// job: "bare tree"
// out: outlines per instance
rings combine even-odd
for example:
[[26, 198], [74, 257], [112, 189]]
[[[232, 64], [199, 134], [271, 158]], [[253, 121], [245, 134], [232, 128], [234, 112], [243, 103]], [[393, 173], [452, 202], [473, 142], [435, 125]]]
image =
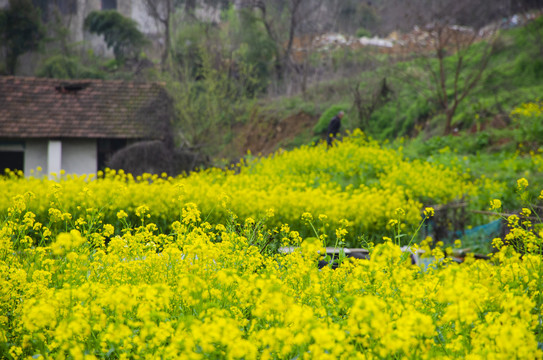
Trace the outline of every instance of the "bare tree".
[[[469, 52], [468, 48], [478, 40], [476, 31], [449, 26], [442, 24], [435, 24], [433, 29], [428, 31], [432, 40], [434, 53], [438, 66], [432, 65], [426, 57], [426, 63], [435, 85], [435, 94], [439, 106], [445, 114], [445, 123], [444, 134], [449, 134], [452, 129], [452, 120], [459, 105], [473, 90], [480, 81], [487, 66], [493, 49], [493, 40], [494, 30], [479, 52]], [[447, 55], [452, 62], [452, 66], [447, 67], [446, 60]], [[473, 60], [477, 55], [478, 59], [474, 65]]]
[[164, 72], [167, 68], [167, 64], [171, 49], [171, 24], [173, 12], [175, 11], [173, 0], [144, 0], [144, 4], [149, 15], [157, 21], [163, 29], [164, 45], [161, 57], [161, 67]]
[[256, 10], [259, 18], [262, 22], [270, 39], [275, 43], [275, 70], [278, 81], [282, 79], [286, 73], [293, 70], [292, 54], [295, 37], [300, 35], [314, 20], [313, 16], [317, 14], [322, 5], [323, 0], [273, 0], [269, 1], [259, 0], [249, 0], [245, 2], [245, 7], [250, 7]]
[[361, 89], [361, 83], [357, 82], [352, 88], [353, 104], [356, 109], [358, 118], [358, 127], [366, 131], [369, 127], [369, 119], [374, 112], [391, 100], [394, 92], [392, 88], [387, 84], [386, 77], [383, 77], [379, 82], [379, 84], [373, 84], [370, 86]]
[[[499, 23], [480, 29], [460, 25], [458, 18], [472, 5], [469, 1], [459, 0], [452, 2], [445, 0], [436, 1], [429, 3], [423, 0], [418, 2], [419, 6], [426, 6], [425, 18], [419, 18], [419, 25], [428, 17], [434, 20], [419, 28], [418, 26], [403, 39], [405, 48], [407, 53], [413, 54], [421, 60], [429, 77], [428, 89], [432, 90], [428, 100], [435, 102], [436, 108], [445, 115], [444, 134], [450, 134], [452, 130], [452, 121], [459, 106], [473, 91], [481, 82], [493, 51], [498, 32]], [[410, 9], [417, 15], [421, 9]], [[477, 46], [476, 51], [472, 46]], [[416, 89], [419, 93], [421, 89]]]

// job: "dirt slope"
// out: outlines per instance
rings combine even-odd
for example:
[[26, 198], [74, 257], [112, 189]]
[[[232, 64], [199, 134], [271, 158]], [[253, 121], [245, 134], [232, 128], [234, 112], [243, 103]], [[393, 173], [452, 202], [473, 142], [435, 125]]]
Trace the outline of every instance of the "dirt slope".
[[282, 119], [261, 119], [237, 126], [234, 130], [236, 135], [233, 142], [239, 146], [240, 155], [246, 154], [248, 150], [253, 154], [269, 155], [280, 147], [286, 147], [298, 136], [306, 136], [309, 140], [312, 135], [312, 130], [319, 118], [303, 112]]

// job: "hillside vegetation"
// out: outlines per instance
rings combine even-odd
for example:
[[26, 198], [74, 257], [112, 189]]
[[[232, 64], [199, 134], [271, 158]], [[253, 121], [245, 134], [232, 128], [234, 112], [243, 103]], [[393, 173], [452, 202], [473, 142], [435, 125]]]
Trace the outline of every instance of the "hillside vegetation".
[[[436, 85], [430, 77], [430, 71], [438, 66], [437, 60], [431, 57], [420, 58], [415, 54], [410, 55], [415, 59], [408, 61], [397, 61], [399, 56], [367, 55], [368, 49], [356, 50], [346, 48], [337, 50], [345, 62], [350, 58], [363, 59], [370, 56], [379, 64], [374, 70], [361, 72], [355, 76], [312, 87], [305, 96], [291, 97], [274, 102], [269, 108], [296, 111], [303, 110], [320, 117], [329, 108], [345, 108], [347, 119], [344, 123], [346, 129], [361, 128], [366, 134], [381, 140], [420, 136], [425, 139], [443, 134], [444, 116], [438, 105], [435, 90]], [[464, 149], [469, 153], [486, 148], [497, 150], [505, 146], [514, 151], [521, 140], [515, 134], [519, 124], [513, 124], [510, 112], [523, 103], [538, 102], [542, 90], [543, 68], [543, 57], [541, 53], [540, 37], [543, 32], [543, 18], [540, 17], [526, 26], [509, 30], [500, 30], [490, 45], [484, 40], [474, 43], [464, 51], [463, 71], [459, 75], [457, 87], [461, 87], [464, 76], [480, 66], [480, 53], [489, 45], [492, 51], [480, 80], [469, 94], [459, 105], [453, 118], [453, 126], [467, 142], [474, 142]], [[356, 91], [357, 87], [363, 108], [376, 103], [370, 113], [360, 114], [357, 107]], [[445, 67], [450, 73], [457, 64], [458, 58], [452, 53], [445, 61]], [[317, 131], [324, 128], [332, 114], [326, 113], [315, 127]], [[446, 87], [452, 97], [455, 77], [451, 75], [447, 78]], [[384, 89], [386, 93], [380, 102], [375, 100]], [[306, 133], [305, 138], [309, 140], [313, 134]], [[532, 144], [532, 150], [537, 150], [538, 144]]]

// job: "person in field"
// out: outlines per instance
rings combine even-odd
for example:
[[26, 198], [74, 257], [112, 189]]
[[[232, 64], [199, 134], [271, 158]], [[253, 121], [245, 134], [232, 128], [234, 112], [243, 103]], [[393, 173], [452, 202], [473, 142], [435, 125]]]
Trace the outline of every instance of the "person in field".
[[344, 115], [344, 111], [339, 111], [331, 120], [328, 126], [326, 139], [328, 146], [331, 146], [333, 142], [337, 136], [341, 127], [341, 119], [342, 119]]

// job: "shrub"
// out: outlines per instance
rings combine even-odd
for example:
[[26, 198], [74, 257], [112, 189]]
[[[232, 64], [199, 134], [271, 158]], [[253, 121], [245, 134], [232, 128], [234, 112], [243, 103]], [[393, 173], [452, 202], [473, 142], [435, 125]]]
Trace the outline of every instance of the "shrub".
[[141, 49], [148, 41], [143, 34], [138, 28], [136, 21], [129, 18], [125, 17], [115, 10], [107, 10], [103, 11], [93, 11], [85, 18], [84, 25], [84, 29], [92, 33], [105, 36], [103, 37], [108, 47], [113, 49], [116, 60], [123, 61], [129, 58], [138, 58]]
[[101, 79], [105, 78], [105, 74], [98, 70], [85, 66], [78, 57], [72, 56], [55, 55], [47, 59], [42, 67], [37, 71], [37, 76], [41, 77], [65, 79]]
[[515, 135], [515, 139], [520, 146], [525, 146], [529, 149], [536, 150], [543, 142], [543, 102], [536, 101], [522, 104], [511, 112], [511, 117], [516, 128], [514, 133]]
[[363, 37], [371, 37], [372, 35], [370, 31], [364, 28], [359, 28], [356, 32], [356, 36], [360, 38]]

